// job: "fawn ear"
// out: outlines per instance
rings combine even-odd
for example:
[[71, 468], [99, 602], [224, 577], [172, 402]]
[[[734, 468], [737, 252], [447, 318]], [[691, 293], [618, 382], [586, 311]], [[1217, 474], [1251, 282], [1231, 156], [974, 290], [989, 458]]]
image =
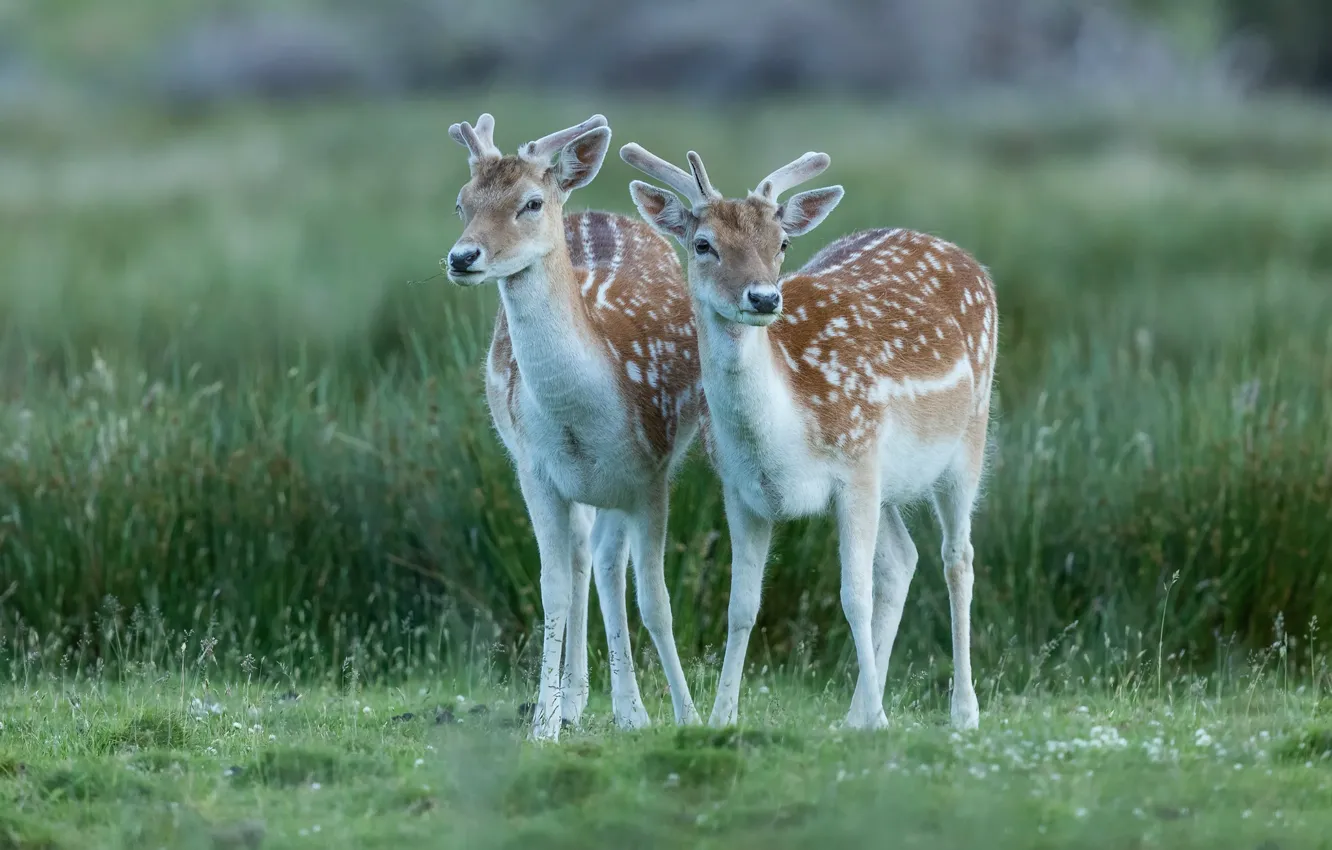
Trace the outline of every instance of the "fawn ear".
[[641, 216], [654, 228], [665, 235], [672, 236], [682, 243], [685, 239], [692, 219], [692, 212], [688, 210], [676, 195], [641, 181], [635, 180], [630, 183], [631, 196]]
[[783, 231], [789, 236], [800, 236], [814, 229], [832, 212], [845, 194], [841, 185], [828, 188], [812, 190], [793, 195], [779, 207], [778, 215]]
[[562, 192], [567, 194], [590, 183], [598, 173], [608, 151], [611, 135], [610, 127], [601, 126], [581, 135], [571, 141], [562, 148], [555, 163], [552, 167], [557, 184]]

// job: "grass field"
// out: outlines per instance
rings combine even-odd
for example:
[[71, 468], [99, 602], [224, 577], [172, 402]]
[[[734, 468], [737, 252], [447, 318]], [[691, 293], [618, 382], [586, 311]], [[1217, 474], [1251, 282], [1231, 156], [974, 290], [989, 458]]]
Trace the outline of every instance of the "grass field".
[[[460, 291], [431, 276], [458, 231], [450, 209], [467, 168], [446, 124], [491, 108], [506, 146], [603, 109], [612, 117], [616, 143], [640, 138], [665, 154], [698, 147], [723, 188], [736, 193], [793, 151], [826, 148], [849, 195], [817, 233], [794, 243], [792, 265], [838, 234], [869, 225], [906, 224], [954, 239], [992, 268], [1002, 314], [994, 461], [975, 530], [977, 666], [1020, 676], [1032, 649], [1060, 636], [1093, 652], [1105, 642], [1186, 651], [1205, 664], [1226, 647], [1267, 645], [1279, 614], [1298, 635], [1316, 614], [1332, 619], [1332, 589], [1322, 569], [1332, 544], [1331, 388], [1332, 384], [1332, 118], [1313, 109], [1272, 103], [1243, 112], [1155, 115], [1101, 110], [758, 105], [719, 124], [680, 104], [546, 103], [515, 96], [480, 100], [235, 109], [205, 117], [52, 105], [0, 127], [0, 347], [7, 442], [0, 457], [4, 628], [14, 641], [77, 647], [85, 662], [107, 654], [98, 617], [160, 617], [166, 629], [222, 638], [218, 653], [232, 662], [247, 653], [300, 667], [306, 658], [378, 657], [381, 669], [484, 644], [521, 657], [537, 613], [536, 552], [520, 500], [480, 397], [480, 365], [495, 308], [494, 290]], [[833, 665], [846, 659], [830, 524], [821, 520], [784, 526], [773, 550], [757, 646], [782, 663]], [[698, 456], [675, 487], [668, 567], [681, 646], [703, 656], [722, 642], [728, 550], [715, 479]], [[914, 522], [923, 559], [899, 647], [920, 667], [947, 655], [947, 607], [932, 521]], [[570, 203], [629, 211], [628, 167], [614, 161]]]
[[[508, 97], [437, 102], [240, 105], [202, 116], [51, 102], [0, 124], [0, 683], [0, 847], [505, 846], [538, 838], [553, 846], [805, 846], [812, 840], [900, 837], [902, 846], [1317, 847], [1332, 830], [1326, 692], [1331, 683], [1317, 625], [1332, 620], [1332, 330], [1332, 114], [1298, 103], [1164, 113], [990, 103], [927, 109], [851, 103], [755, 105], [717, 120], [686, 104]], [[954, 741], [944, 722], [950, 672], [947, 604], [932, 521], [911, 517], [922, 557], [888, 678], [891, 731], [869, 738], [834, 731], [852, 692], [831, 527], [821, 519], [780, 529], [753, 644], [740, 739], [662, 728], [631, 736], [607, 732], [602, 634], [592, 628], [594, 718], [559, 748], [520, 747], [514, 717], [530, 694], [538, 565], [521, 502], [481, 400], [480, 366], [496, 304], [493, 290], [459, 291], [432, 275], [458, 232], [451, 208], [467, 167], [446, 126], [492, 110], [502, 148], [604, 111], [616, 135], [675, 158], [696, 147], [720, 188], [733, 194], [799, 151], [825, 149], [848, 196], [821, 229], [793, 245], [792, 265], [835, 236], [864, 226], [909, 225], [961, 243], [993, 271], [1002, 319], [994, 461], [976, 524], [975, 659], [983, 729]], [[715, 479], [697, 456], [675, 486], [667, 568], [678, 635], [701, 706], [710, 705], [723, 635], [729, 552]], [[570, 205], [629, 211], [629, 169], [614, 159]], [[649, 641], [634, 636], [655, 720], [668, 716]], [[435, 724], [439, 706], [461, 722]]]
[[[584, 728], [545, 748], [521, 745], [524, 692], [483, 678], [412, 680], [390, 689], [309, 689], [241, 680], [207, 681], [191, 658], [184, 670], [148, 670], [118, 681], [29, 681], [0, 696], [0, 846], [12, 850], [66, 847], [282, 848], [620, 847], [791, 848], [832, 841], [851, 847], [1324, 848], [1332, 845], [1332, 733], [1326, 722], [1326, 696], [1267, 675], [1206, 684], [1173, 682], [1164, 695], [1131, 684], [1063, 694], [1044, 690], [991, 703], [981, 731], [959, 734], [944, 728], [944, 706], [898, 706], [885, 733], [853, 733], [832, 728], [845, 710], [846, 688], [754, 675], [745, 700], [746, 726], [724, 731], [661, 726], [633, 734], [609, 731], [606, 699], [595, 700]], [[646, 691], [657, 719], [670, 709], [663, 682], [650, 680]]]

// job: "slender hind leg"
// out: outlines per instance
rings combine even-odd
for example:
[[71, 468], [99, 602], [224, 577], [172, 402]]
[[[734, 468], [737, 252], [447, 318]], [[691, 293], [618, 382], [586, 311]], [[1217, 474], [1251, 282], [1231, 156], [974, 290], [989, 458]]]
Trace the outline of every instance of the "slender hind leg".
[[600, 510], [592, 531], [593, 560], [598, 595], [606, 632], [611, 678], [612, 704], [615, 723], [621, 728], [632, 729], [649, 725], [650, 719], [644, 707], [633, 664], [626, 604], [626, 574], [629, 556], [626, 516], [618, 511]]
[[561, 690], [563, 720], [575, 726], [579, 723], [589, 697], [589, 680], [587, 650], [588, 604], [591, 573], [591, 558], [590, 537], [596, 510], [580, 504], [573, 507], [570, 533], [572, 580], [572, 596], [566, 632]]
[[934, 492], [934, 505], [943, 533], [942, 557], [950, 601], [954, 666], [954, 677], [951, 704], [952, 725], [959, 729], [975, 729], [979, 723], [979, 705], [972, 679], [970, 651], [970, 614], [974, 576], [973, 564], [974, 552], [971, 540], [971, 517], [979, 487], [985, 443], [985, 417], [974, 422], [969, 435], [968, 450], [951, 472], [940, 483]]
[[889, 660], [900, 624], [907, 595], [918, 561], [918, 552], [905, 526], [899, 510], [896, 506], [888, 505], [881, 510], [879, 528], [874, 557], [874, 580], [873, 635], [876, 662], [877, 690], [881, 697], [885, 692]]

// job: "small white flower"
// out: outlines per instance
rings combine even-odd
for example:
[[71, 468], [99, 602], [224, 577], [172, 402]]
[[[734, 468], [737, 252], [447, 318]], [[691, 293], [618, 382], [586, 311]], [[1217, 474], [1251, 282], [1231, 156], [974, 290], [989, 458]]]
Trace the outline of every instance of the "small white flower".
[[1241, 814], [1241, 819], [1249, 819], [1252, 815], [1252, 811], [1249, 809], [1245, 809]]
[[320, 790], [321, 786], [320, 782], [312, 782], [310, 786], [310, 790], [315, 791]]
[[241, 730], [243, 728], [241, 724], [238, 722], [233, 722], [232, 727], [237, 730]]
[[414, 767], [419, 767], [424, 765], [424, 759], [420, 758], [417, 758], [414, 763]]
[[362, 710], [363, 714], [368, 715], [372, 713], [370, 706], [366, 705]]
[[314, 833], [319, 833], [321, 830], [321, 826], [317, 824], [310, 829]]
[[1077, 707], [1077, 712], [1081, 714], [1089, 714], [1089, 709], [1086, 705], [1082, 705]]
[[308, 829], [303, 827], [298, 830], [298, 834], [302, 837], [307, 837], [310, 833]]
[[1083, 807], [1079, 807], [1075, 812], [1075, 817], [1081, 819], [1086, 817], [1088, 813], [1087, 809]]
[[759, 685], [758, 692], [763, 695], [766, 695], [770, 693], [769, 687], [765, 685]]
[[679, 775], [676, 773], [670, 773], [667, 777], [664, 783], [666, 787], [676, 787], [679, 783]]
[[269, 734], [268, 736], [268, 740], [271, 741], [276, 741], [277, 739], [276, 735], [274, 734]]

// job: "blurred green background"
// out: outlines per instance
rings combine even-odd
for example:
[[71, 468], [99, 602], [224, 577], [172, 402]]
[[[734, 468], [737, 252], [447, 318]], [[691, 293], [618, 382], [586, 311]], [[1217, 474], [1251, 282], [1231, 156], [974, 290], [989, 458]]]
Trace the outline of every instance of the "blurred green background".
[[[1307, 641], [1332, 614], [1327, 562], [1332, 548], [1332, 128], [1329, 6], [1316, 0], [1080, 3], [1028, 0], [647, 3], [401, 0], [285, 3], [66, 2], [0, 3], [0, 454], [0, 664], [14, 668], [36, 652], [77, 664], [133, 662], [142, 643], [217, 637], [216, 656], [232, 664], [249, 655], [294, 677], [334, 675], [353, 658], [361, 675], [406, 676], [421, 665], [480, 658], [521, 670], [539, 614], [536, 547], [482, 399], [480, 373], [497, 299], [493, 289], [458, 291], [432, 274], [459, 231], [452, 202], [468, 171], [445, 127], [492, 111], [502, 149], [603, 111], [619, 144], [634, 139], [671, 158], [697, 148], [721, 190], [734, 194], [803, 150], [826, 150], [848, 195], [827, 223], [792, 248], [793, 266], [837, 235], [868, 226], [910, 226], [959, 242], [993, 271], [1002, 324], [994, 462], [975, 527], [978, 571], [974, 621], [978, 677], [990, 688], [1020, 687], [1053, 652], [1130, 667], [1167, 653], [1182, 666], [1228, 665], [1284, 630]], [[781, 528], [768, 574], [754, 661], [794, 670], [827, 670], [847, 659], [832, 524], [816, 519]], [[724, 639], [729, 553], [716, 480], [697, 455], [675, 487], [667, 569], [682, 651], [712, 664]], [[922, 555], [893, 665], [943, 692], [948, 676], [948, 609], [932, 518], [911, 518]], [[569, 205], [631, 212], [628, 168], [614, 159]], [[634, 644], [656, 663], [643, 633]]]

